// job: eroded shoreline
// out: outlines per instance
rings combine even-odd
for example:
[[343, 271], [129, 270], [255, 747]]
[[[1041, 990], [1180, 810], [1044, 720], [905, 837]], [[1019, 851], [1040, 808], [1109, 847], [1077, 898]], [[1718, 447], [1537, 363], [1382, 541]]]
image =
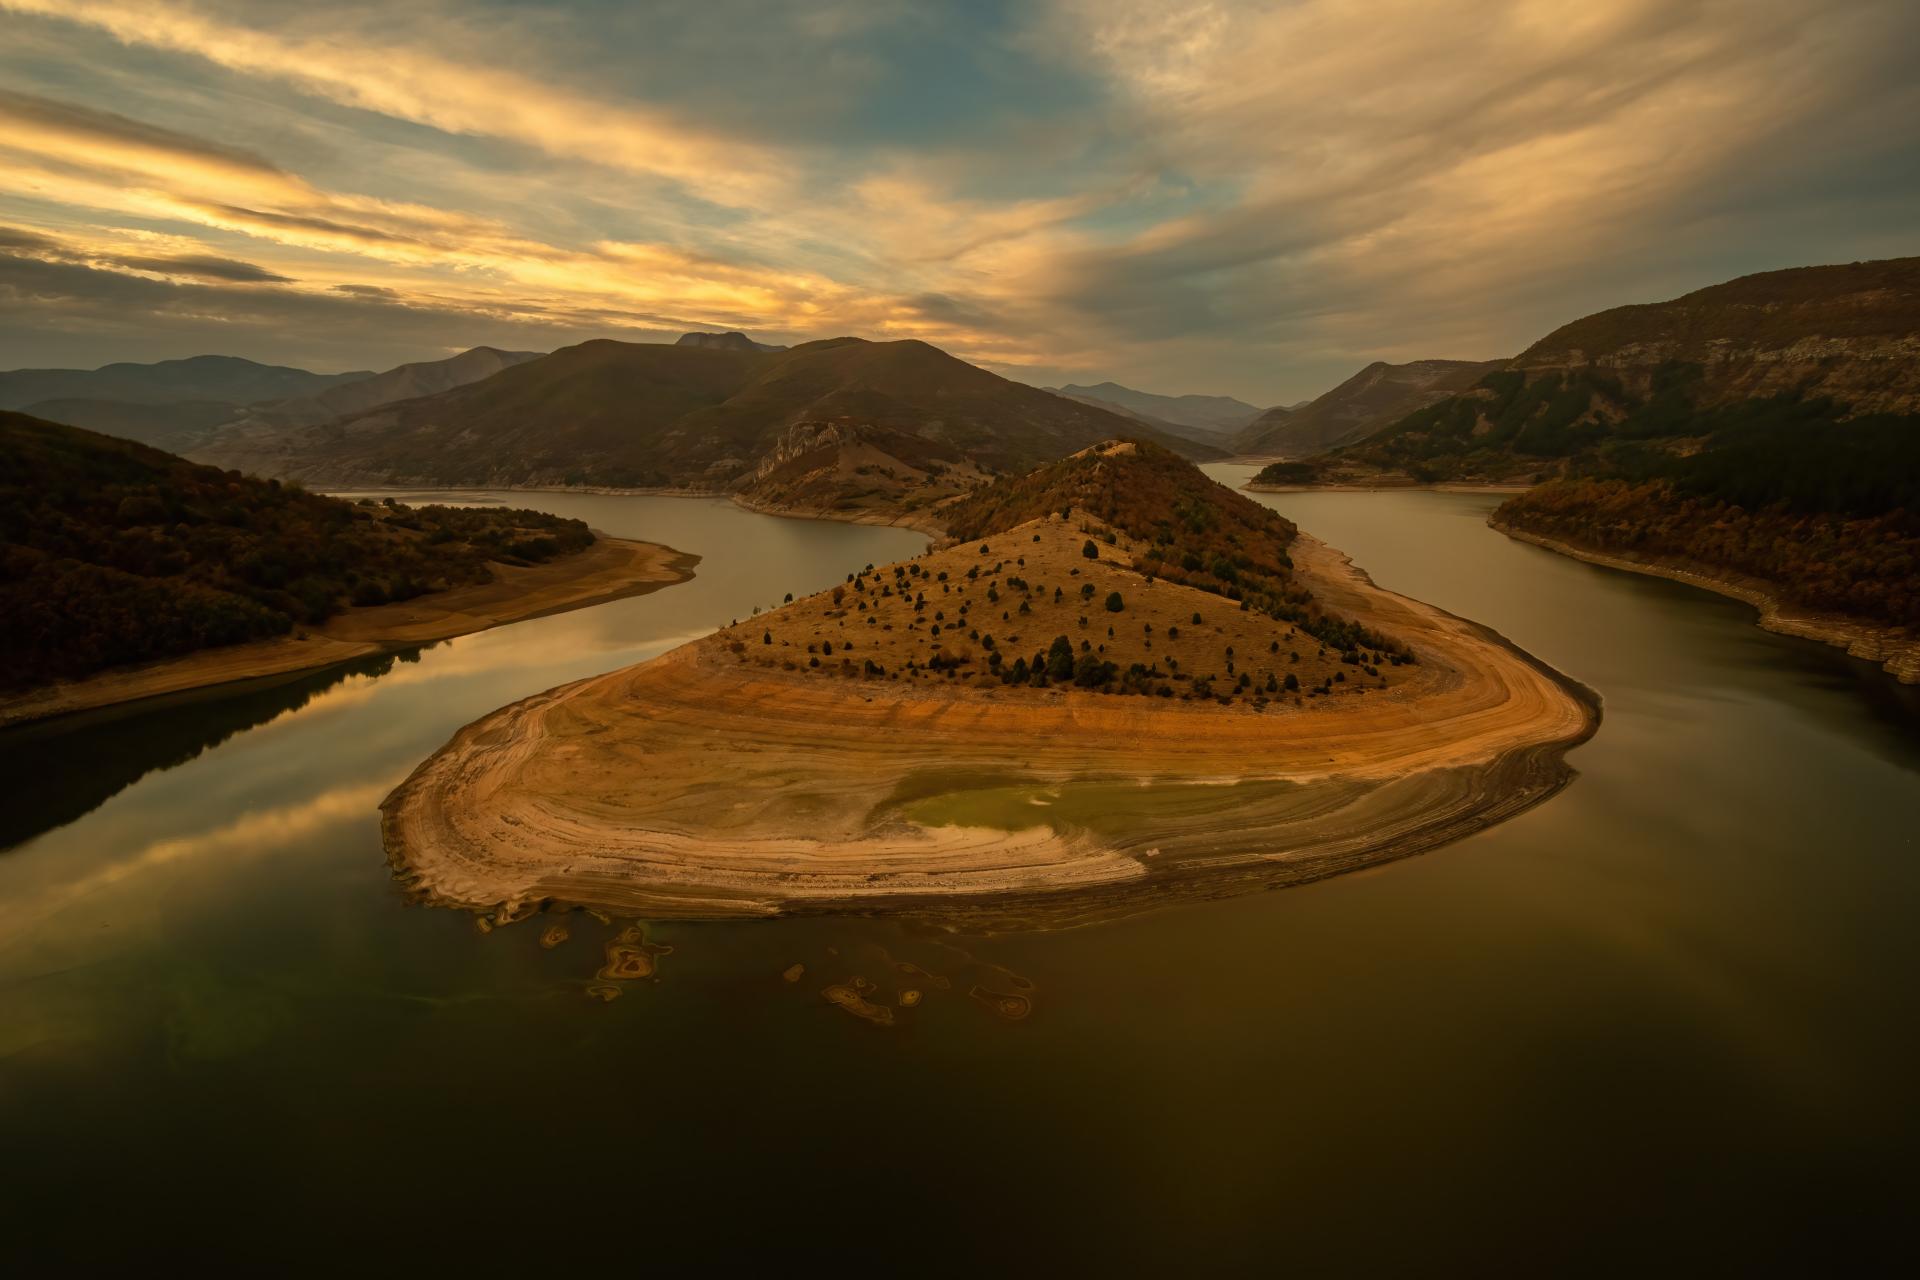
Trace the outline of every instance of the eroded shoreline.
[[714, 636], [640, 665], [526, 698], [464, 728], [383, 804], [383, 836], [397, 874], [423, 899], [513, 917], [547, 903], [588, 906], [653, 917], [901, 912], [984, 927], [1055, 927], [1130, 914], [1180, 900], [1313, 880], [1421, 852], [1507, 818], [1553, 794], [1573, 776], [1564, 754], [1595, 731], [1599, 699], [1478, 625], [1379, 588], [1340, 554], [1303, 535], [1293, 550], [1302, 573], [1326, 604], [1409, 643], [1422, 655], [1414, 677], [1389, 691], [1274, 711], [1072, 692], [903, 686], [740, 667]]
[[1757, 626], [1775, 633], [1813, 640], [1845, 650], [1850, 656], [1876, 664], [1903, 684], [1920, 684], [1920, 640], [1897, 628], [1878, 626], [1842, 616], [1802, 609], [1781, 601], [1764, 581], [1716, 575], [1703, 567], [1678, 560], [1597, 551], [1534, 533], [1489, 517], [1489, 526], [1510, 537], [1591, 564], [1667, 579], [1742, 601], [1758, 610]]
[[602, 536], [579, 553], [533, 566], [493, 565], [494, 580], [387, 605], [350, 609], [304, 635], [207, 649], [159, 662], [105, 672], [0, 699], [0, 728], [159, 696], [325, 668], [371, 654], [426, 644], [512, 623], [646, 593], [689, 580], [700, 557], [658, 544]]

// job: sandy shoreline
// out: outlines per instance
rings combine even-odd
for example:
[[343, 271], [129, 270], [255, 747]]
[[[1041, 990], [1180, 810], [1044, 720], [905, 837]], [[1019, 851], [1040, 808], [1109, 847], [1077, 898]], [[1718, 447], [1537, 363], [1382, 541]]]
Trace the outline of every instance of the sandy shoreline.
[[834, 509], [809, 509], [786, 507], [776, 504], [755, 502], [736, 493], [730, 497], [734, 504], [756, 513], [785, 518], [820, 520], [880, 527], [894, 527], [910, 529], [937, 539], [945, 536], [944, 526], [927, 511], [896, 513], [869, 510], [849, 511]]
[[1380, 492], [1431, 492], [1500, 495], [1510, 495], [1525, 492], [1534, 486], [1530, 484], [1466, 483], [1444, 482], [1432, 484], [1333, 484], [1287, 485], [1260, 484], [1250, 481], [1241, 487], [1247, 492], [1281, 493], [1341, 492], [1367, 493]]
[[1340, 554], [1305, 536], [1293, 548], [1302, 574], [1327, 605], [1412, 644], [1422, 663], [1393, 690], [1268, 710], [1070, 691], [907, 685], [740, 666], [720, 636], [700, 640], [644, 664], [539, 694], [466, 726], [383, 804], [383, 835], [397, 875], [422, 899], [515, 917], [545, 903], [584, 905], [655, 917], [902, 912], [985, 927], [1053, 927], [1137, 912], [1183, 899], [1312, 880], [1424, 851], [1513, 815], [1559, 790], [1573, 775], [1563, 756], [1597, 727], [1598, 698], [1480, 626], [1378, 588]]
[[651, 591], [689, 579], [700, 558], [658, 544], [602, 537], [580, 553], [529, 567], [493, 565], [496, 580], [382, 606], [350, 609], [320, 627], [307, 629], [305, 639], [289, 637], [214, 648], [155, 663], [111, 671], [0, 699], [0, 728], [146, 698], [322, 668], [378, 652], [406, 648]]
[[1759, 611], [1758, 625], [1771, 632], [1814, 640], [1845, 650], [1850, 656], [1878, 664], [1901, 683], [1920, 684], [1920, 639], [1899, 628], [1877, 626], [1841, 616], [1802, 609], [1782, 602], [1772, 592], [1772, 585], [1757, 579], [1723, 576], [1681, 560], [1600, 552], [1533, 533], [1490, 518], [1488, 525], [1512, 538], [1592, 564], [1659, 577], [1703, 589], [1747, 603]]

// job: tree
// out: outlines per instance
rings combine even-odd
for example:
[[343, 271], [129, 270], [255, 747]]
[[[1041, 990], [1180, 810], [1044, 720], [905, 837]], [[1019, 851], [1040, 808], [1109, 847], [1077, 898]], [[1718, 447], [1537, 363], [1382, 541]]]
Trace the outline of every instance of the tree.
[[1047, 654], [1046, 673], [1050, 679], [1061, 680], [1072, 678], [1074, 665], [1074, 651], [1071, 641], [1064, 635], [1059, 635], [1052, 643]]
[[1105, 604], [1107, 611], [1116, 613], [1122, 611], [1124, 607], [1124, 600], [1117, 590], [1110, 593], [1106, 599]]
[[772, 639], [770, 631], [763, 632], [763, 645], [771, 645]]
[[1300, 683], [1296, 674], [1290, 672], [1286, 676], [1284, 682], [1284, 689], [1289, 692], [1297, 692], [1300, 687]]
[[1082, 555], [1086, 558], [1092, 560], [1097, 560], [1099, 555], [1098, 548], [1095, 542], [1091, 539], [1087, 539], [1084, 543], [1082, 550]]

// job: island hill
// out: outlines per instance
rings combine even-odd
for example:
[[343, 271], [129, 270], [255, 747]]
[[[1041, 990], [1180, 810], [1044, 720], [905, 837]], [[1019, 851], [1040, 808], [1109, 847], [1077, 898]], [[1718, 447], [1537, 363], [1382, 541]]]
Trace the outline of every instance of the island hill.
[[656, 545], [595, 536], [583, 523], [529, 510], [352, 503], [196, 464], [147, 446], [0, 410], [0, 693], [0, 723], [12, 723], [232, 681], [286, 674], [460, 635], [496, 624], [634, 594], [688, 578], [695, 559]]
[[1684, 581], [1753, 602], [1767, 628], [1833, 643], [1909, 682], [1920, 682], [1920, 296], [1920, 258], [1763, 273], [1714, 286], [1665, 303], [1617, 308], [1566, 325], [1465, 389], [1413, 411], [1354, 444], [1264, 468], [1249, 487], [1271, 489], [1326, 485], [1375, 488], [1425, 484], [1533, 486], [1500, 506], [1492, 522], [1508, 534], [1586, 559]]
[[1178, 900], [1309, 880], [1425, 850], [1525, 809], [1568, 781], [1564, 753], [1595, 727], [1593, 697], [1477, 625], [1389, 592], [1267, 508], [1210, 481], [1190, 464], [1151, 443], [1111, 442], [989, 486], [942, 510], [952, 536], [914, 560], [863, 568], [832, 589], [780, 605], [646, 663], [527, 698], [465, 728], [386, 800], [384, 834], [397, 873], [422, 897], [512, 920], [548, 904], [581, 905], [654, 916], [903, 911], [990, 926], [1067, 924]]

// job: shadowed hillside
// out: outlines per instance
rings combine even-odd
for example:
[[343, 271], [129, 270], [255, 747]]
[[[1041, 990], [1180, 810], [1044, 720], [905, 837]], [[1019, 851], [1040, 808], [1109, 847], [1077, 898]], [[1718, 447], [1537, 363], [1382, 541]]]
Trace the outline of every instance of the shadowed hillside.
[[1684, 456], [1743, 421], [1762, 424], [1789, 410], [1804, 422], [1833, 424], [1864, 415], [1920, 413], [1920, 258], [1762, 273], [1708, 288], [1665, 303], [1617, 308], [1566, 325], [1459, 394], [1414, 412], [1359, 443], [1310, 460], [1322, 478], [1434, 481], [1533, 481], [1559, 475], [1640, 465], [1631, 460], [1649, 450]]
[[0, 413], [0, 618], [0, 685], [12, 690], [129, 663], [278, 635], [325, 619], [350, 604], [378, 604], [493, 578], [488, 561], [529, 564], [581, 549], [594, 541], [584, 524], [531, 511], [357, 505], [191, 463], [145, 446], [13, 413]]
[[1414, 410], [1470, 387], [1481, 374], [1501, 366], [1499, 362], [1428, 360], [1399, 365], [1376, 362], [1333, 389], [1303, 406], [1271, 408], [1248, 424], [1234, 437], [1233, 446], [1241, 454], [1301, 457], [1360, 439]]

